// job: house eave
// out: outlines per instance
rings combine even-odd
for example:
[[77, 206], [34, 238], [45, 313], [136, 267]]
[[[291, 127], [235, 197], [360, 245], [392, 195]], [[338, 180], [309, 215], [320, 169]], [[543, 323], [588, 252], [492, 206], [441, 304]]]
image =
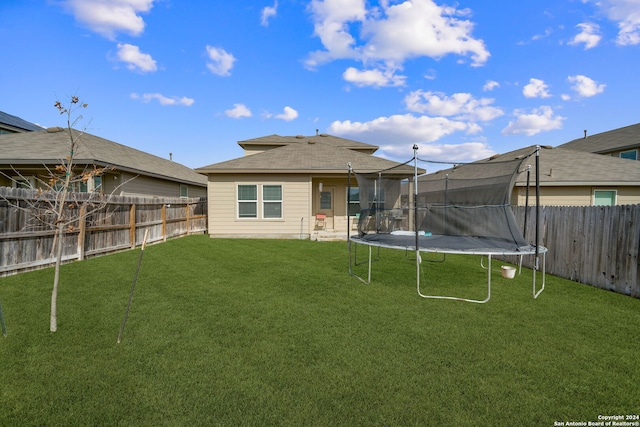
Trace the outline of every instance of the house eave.
[[[562, 181], [544, 182], [540, 182], [540, 187], [629, 187], [640, 186], [640, 182], [636, 181], [628, 182], [630, 181]], [[526, 182], [516, 182], [514, 187], [526, 187]], [[535, 186], [535, 182], [531, 182], [529, 186]]]
[[[100, 167], [112, 168], [117, 171], [131, 173], [131, 174], [144, 176], [185, 184], [197, 186], [204, 188], [207, 186], [206, 182], [199, 182], [165, 175], [123, 166], [93, 159], [74, 159], [74, 163], [79, 166], [84, 166], [93, 165]], [[58, 159], [41, 159], [37, 160], [15, 159], [3, 159], [2, 164], [15, 169], [15, 166], [20, 165], [37, 165], [40, 167], [45, 167], [60, 164], [62, 160]]]

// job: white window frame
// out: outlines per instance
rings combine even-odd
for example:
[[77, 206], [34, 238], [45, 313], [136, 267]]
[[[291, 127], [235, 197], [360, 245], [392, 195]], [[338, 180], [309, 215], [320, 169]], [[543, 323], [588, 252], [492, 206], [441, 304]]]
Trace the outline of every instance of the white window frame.
[[[278, 221], [284, 219], [284, 185], [281, 183], [264, 183], [238, 182], [235, 187], [236, 209], [236, 219], [243, 221], [251, 220], [270, 221]], [[251, 187], [255, 187], [256, 191], [256, 199], [239, 200], [239, 188], [244, 186]], [[252, 203], [255, 207], [255, 216], [240, 216], [240, 203]], [[280, 216], [276, 217], [267, 217], [265, 213], [269, 210], [264, 207], [268, 204], [274, 204], [279, 202], [280, 206]], [[265, 196], [265, 189], [270, 187], [280, 187], [280, 199], [276, 200], [267, 199]]]
[[[261, 202], [262, 210], [262, 219], [269, 220], [281, 220], [283, 217], [283, 184], [261, 184], [261, 190], [262, 190], [260, 194], [262, 198]], [[267, 199], [265, 196], [265, 189], [268, 187], [279, 187], [280, 191], [280, 199]], [[266, 208], [267, 204], [280, 204], [280, 214], [278, 217], [272, 216], [267, 216], [266, 212], [268, 212]]]
[[[595, 206], [613, 206], [617, 205], [617, 201], [618, 193], [616, 189], [610, 189], [603, 188], [599, 189], [595, 189], [593, 190], [592, 201], [592, 205]], [[598, 192], [613, 192], [614, 196], [612, 205], [596, 205], [596, 193]]]
[[[236, 186], [236, 218], [242, 220], [254, 220], [259, 218], [258, 200], [259, 196], [259, 185], [251, 183], [238, 183]], [[240, 199], [240, 187], [255, 187], [255, 199]], [[245, 204], [253, 204], [255, 207], [255, 216], [241, 216], [241, 212], [240, 205], [244, 203]]]
[[27, 188], [36, 189], [36, 180], [35, 176], [12, 176], [11, 179], [13, 188]]

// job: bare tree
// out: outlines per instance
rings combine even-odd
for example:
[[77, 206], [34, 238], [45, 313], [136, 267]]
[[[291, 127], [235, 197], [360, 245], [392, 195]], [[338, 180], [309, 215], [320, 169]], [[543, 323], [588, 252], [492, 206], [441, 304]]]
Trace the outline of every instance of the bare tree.
[[125, 182], [121, 182], [110, 194], [105, 194], [101, 191], [78, 193], [79, 189], [88, 187], [88, 183], [114, 169], [110, 167], [99, 167], [95, 165], [77, 165], [75, 161], [81, 146], [86, 127], [81, 131], [74, 128], [84, 116], [77, 113], [89, 105], [81, 102], [77, 96], [71, 96], [68, 106], [57, 100], [54, 105], [61, 115], [66, 116], [66, 126], [63, 130], [68, 134], [68, 153], [54, 169], [44, 166], [46, 171], [44, 177], [38, 177], [35, 183], [31, 183], [14, 168], [15, 177], [7, 177], [17, 183], [16, 176], [21, 185], [25, 185], [36, 191], [37, 197], [33, 200], [24, 201], [23, 205], [13, 202], [14, 207], [27, 212], [30, 216], [30, 227], [53, 230], [54, 234], [51, 257], [55, 257], [54, 279], [51, 299], [50, 332], [57, 331], [57, 301], [65, 234], [74, 231], [81, 221], [106, 208], [112, 196]]

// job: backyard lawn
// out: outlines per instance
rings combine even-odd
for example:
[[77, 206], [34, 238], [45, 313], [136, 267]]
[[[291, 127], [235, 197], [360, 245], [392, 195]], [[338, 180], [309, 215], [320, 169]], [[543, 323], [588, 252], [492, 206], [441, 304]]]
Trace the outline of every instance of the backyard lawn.
[[[49, 333], [49, 308], [54, 270], [48, 269], [0, 279], [0, 297], [8, 334], [0, 339], [0, 426], [118, 425], [325, 426], [554, 426], [564, 422], [600, 422], [599, 416], [640, 414], [640, 300], [547, 275], [546, 289], [535, 301], [531, 295], [530, 270], [510, 281], [499, 276], [500, 261], [494, 259], [492, 297], [487, 304], [421, 299], [415, 290], [415, 265], [402, 251], [382, 250], [369, 285], [349, 275], [346, 243], [278, 240], [228, 240], [196, 235], [146, 247], [123, 340], [116, 343], [141, 249], [69, 264], [62, 267], [58, 306], [58, 333]], [[423, 263], [427, 290], [480, 298], [486, 293], [486, 276], [478, 257], [447, 256], [446, 263]], [[365, 275], [366, 266], [358, 266], [358, 274]]]

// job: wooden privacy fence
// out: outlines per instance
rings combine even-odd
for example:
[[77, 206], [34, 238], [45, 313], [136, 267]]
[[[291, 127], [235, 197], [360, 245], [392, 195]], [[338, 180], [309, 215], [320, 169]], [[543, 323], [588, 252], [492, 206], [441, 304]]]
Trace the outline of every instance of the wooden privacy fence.
[[[195, 233], [205, 232], [207, 225], [207, 203], [205, 198], [166, 198], [123, 196], [111, 196], [102, 208], [75, 222], [72, 228], [65, 232], [63, 243], [63, 261], [80, 260], [88, 257], [135, 247], [142, 242], [145, 230], [149, 230], [148, 243], [163, 241], [168, 238]], [[56, 261], [52, 253], [55, 231], [51, 228], [34, 221], [35, 212], [42, 203], [34, 190], [0, 187], [0, 276], [50, 265]], [[65, 214], [80, 217], [84, 216], [81, 205], [92, 206], [81, 202], [92, 196], [85, 193], [74, 193], [72, 197], [80, 203], [66, 203]]]
[[[624, 205], [620, 206], [588, 206], [582, 207], [540, 206], [540, 232], [541, 244], [549, 249], [546, 258], [546, 271], [554, 275], [597, 287], [640, 298], [639, 268], [640, 230], [640, 205]], [[528, 242], [533, 242], [535, 237], [535, 206], [528, 208], [527, 228], [523, 231]], [[513, 208], [518, 223], [522, 229], [524, 225], [525, 207], [517, 206]], [[526, 256], [523, 263], [530, 268], [533, 264], [533, 257]]]

